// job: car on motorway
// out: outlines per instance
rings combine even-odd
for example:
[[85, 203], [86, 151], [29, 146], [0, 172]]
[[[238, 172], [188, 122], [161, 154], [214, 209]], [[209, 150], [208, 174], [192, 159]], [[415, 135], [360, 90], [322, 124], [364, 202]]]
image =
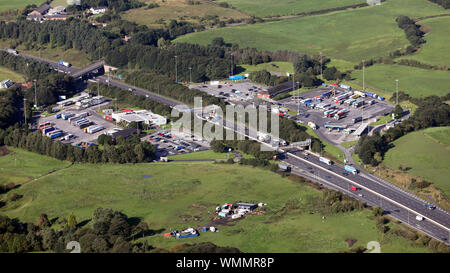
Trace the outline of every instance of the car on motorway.
[[358, 188], [354, 186], [350, 186], [350, 189], [353, 191], [357, 191], [358, 189]]
[[436, 207], [434, 205], [430, 204], [425, 204], [425, 207], [430, 210], [434, 210]]

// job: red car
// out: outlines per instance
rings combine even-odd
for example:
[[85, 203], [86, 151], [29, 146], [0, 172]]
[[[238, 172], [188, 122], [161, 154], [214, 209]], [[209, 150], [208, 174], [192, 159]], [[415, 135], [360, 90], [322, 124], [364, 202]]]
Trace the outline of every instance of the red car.
[[353, 191], [357, 191], [359, 189], [357, 187], [353, 186], [352, 186], [349, 188]]

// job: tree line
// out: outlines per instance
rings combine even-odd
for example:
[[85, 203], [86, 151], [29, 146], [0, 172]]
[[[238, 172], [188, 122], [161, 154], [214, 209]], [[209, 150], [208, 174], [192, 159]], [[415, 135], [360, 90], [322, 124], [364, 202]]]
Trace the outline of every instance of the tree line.
[[420, 31], [420, 26], [415, 23], [412, 19], [407, 16], [402, 15], [398, 17], [397, 16], [396, 20], [398, 27], [404, 30], [407, 39], [408, 39], [412, 46], [417, 47], [426, 42], [423, 38], [424, 32]]
[[78, 12], [83, 11], [90, 8], [94, 8], [103, 6], [108, 8], [116, 13], [126, 11], [130, 9], [139, 8], [146, 5], [138, 0], [81, 0], [79, 5], [73, 4], [75, 5], [70, 5], [65, 9], [69, 12], [75, 13]]
[[[24, 223], [17, 219], [12, 219], [7, 216], [0, 215], [0, 252], [18, 253], [48, 251], [59, 253], [69, 253], [71, 250], [65, 249], [69, 242], [73, 241], [80, 242], [80, 253], [240, 253], [239, 249], [231, 247], [221, 247], [211, 243], [207, 242], [196, 244], [178, 244], [169, 249], [156, 248], [150, 245], [145, 241], [142, 243], [134, 240], [152, 235], [159, 231], [152, 230], [146, 222], [142, 221], [136, 221], [134, 217], [129, 217], [121, 211], [116, 211], [109, 208], [102, 208], [100, 207], [94, 210], [92, 217], [92, 227], [85, 226], [85, 221], [79, 223], [73, 212], [63, 219], [49, 219], [48, 214], [41, 214], [36, 224], [32, 223]], [[61, 226], [57, 231], [52, 227], [55, 223]]]
[[445, 9], [450, 9], [450, 0], [427, 0], [429, 1], [437, 4], [441, 6]]
[[138, 136], [131, 136], [125, 139], [121, 136], [117, 138], [114, 144], [110, 143], [104, 143], [104, 149], [99, 149], [97, 145], [92, 145], [83, 150], [81, 147], [74, 146], [50, 139], [49, 137], [43, 136], [38, 132], [30, 132], [26, 129], [20, 128], [17, 124], [4, 130], [0, 129], [0, 146], [5, 145], [23, 149], [32, 152], [52, 157], [59, 160], [66, 160], [72, 162], [99, 163], [120, 163], [118, 164], [149, 162], [155, 158], [155, 148], [150, 142], [141, 142]]
[[[392, 142], [401, 137], [411, 132], [431, 127], [448, 126], [450, 125], [450, 106], [445, 102], [450, 98], [450, 94], [444, 97], [432, 96], [424, 98], [411, 98], [410, 101], [419, 106], [411, 117], [392, 128], [386, 131], [384, 135], [376, 133], [371, 136], [366, 135], [360, 138], [355, 150], [364, 164], [378, 165], [382, 160], [384, 155], [392, 146]], [[401, 95], [402, 99], [408, 98], [407, 96]]]

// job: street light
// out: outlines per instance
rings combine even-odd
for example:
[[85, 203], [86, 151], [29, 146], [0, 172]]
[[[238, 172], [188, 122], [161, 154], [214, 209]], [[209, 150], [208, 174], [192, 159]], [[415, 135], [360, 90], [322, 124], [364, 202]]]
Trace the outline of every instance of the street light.
[[24, 114], [25, 126], [27, 124], [26, 113], [26, 100], [28, 99], [24, 98], [23, 101], [24, 99]]
[[191, 74], [192, 70], [192, 67], [189, 67], [190, 75], [190, 83], [192, 83], [192, 72]]
[[399, 80], [398, 79], [394, 80], [396, 81], [396, 105], [398, 105], [398, 84]]
[[35, 108], [37, 108], [37, 91], [36, 93], [37, 85], [37, 80], [36, 79], [32, 80], [34, 81], [35, 93]]
[[175, 55], [175, 65], [176, 79], [176, 83], [178, 83], [177, 72], [177, 55]]
[[322, 81], [323, 80], [322, 65], [322, 52], [320, 52], [320, 64], [321, 76]]
[[363, 66], [363, 93], [365, 90], [365, 60], [362, 60]]

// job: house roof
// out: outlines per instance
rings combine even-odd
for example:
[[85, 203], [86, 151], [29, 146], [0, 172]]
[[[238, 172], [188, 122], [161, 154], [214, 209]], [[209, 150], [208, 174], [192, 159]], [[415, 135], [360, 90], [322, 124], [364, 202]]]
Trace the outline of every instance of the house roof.
[[34, 11], [37, 11], [42, 14], [49, 10], [50, 9], [50, 5], [49, 5], [45, 3], [43, 4]]

